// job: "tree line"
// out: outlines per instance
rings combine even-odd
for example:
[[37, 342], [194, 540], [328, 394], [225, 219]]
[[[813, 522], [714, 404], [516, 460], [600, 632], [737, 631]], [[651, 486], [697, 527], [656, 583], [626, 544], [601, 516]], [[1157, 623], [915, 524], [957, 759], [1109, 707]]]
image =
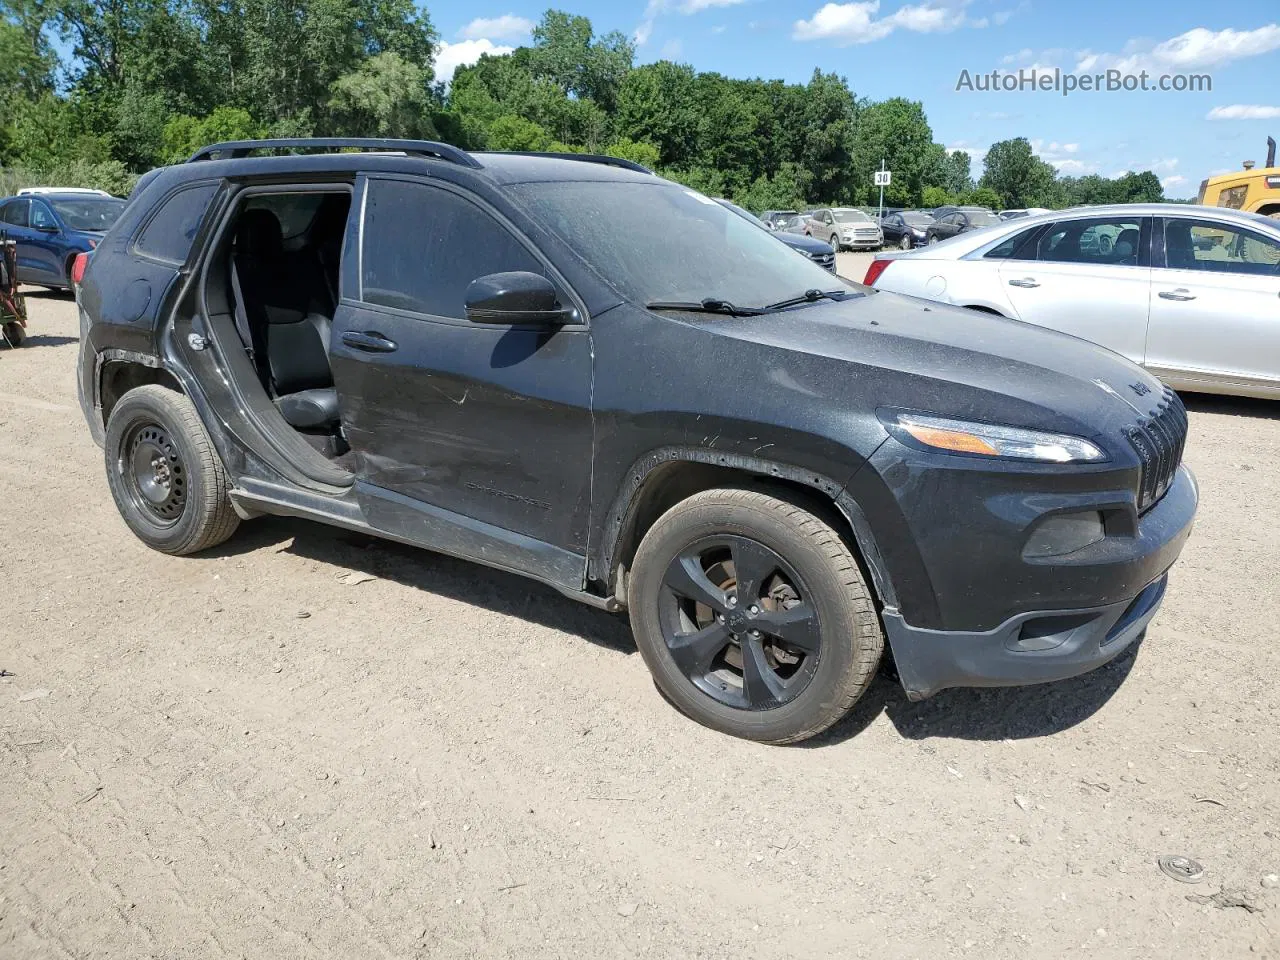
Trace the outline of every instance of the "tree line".
[[427, 13], [411, 0], [0, 0], [0, 190], [28, 179], [125, 191], [140, 171], [181, 160], [207, 142], [268, 136], [374, 136], [442, 139], [468, 149], [599, 152], [639, 161], [673, 179], [755, 210], [819, 203], [870, 204], [877, 195], [872, 175], [883, 159], [894, 176], [885, 203], [902, 207], [967, 202], [996, 207], [1048, 206], [1161, 199], [1160, 180], [1150, 171], [1115, 178], [1062, 178], [1021, 138], [993, 144], [978, 175], [964, 151], [948, 151], [934, 140], [922, 103], [899, 98], [876, 102], [856, 95], [844, 77], [815, 70], [807, 83], [732, 78], [664, 60], [638, 66], [633, 42], [618, 31], [597, 35], [587, 18], [549, 9], [524, 47], [457, 69], [449, 85], [436, 80], [433, 65], [439, 39]]

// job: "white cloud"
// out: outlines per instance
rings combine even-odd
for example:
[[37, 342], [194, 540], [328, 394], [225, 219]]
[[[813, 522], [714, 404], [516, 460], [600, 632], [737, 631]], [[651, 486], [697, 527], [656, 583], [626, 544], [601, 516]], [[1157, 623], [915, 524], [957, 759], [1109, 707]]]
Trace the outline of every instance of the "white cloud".
[[662, 14], [673, 10], [681, 14], [690, 15], [709, 9], [730, 7], [744, 2], [744, 0], [649, 0], [640, 23], [632, 35], [637, 46], [644, 46], [651, 37], [657, 18]]
[[676, 6], [680, 13], [687, 14], [693, 14], [705, 9], [728, 7], [744, 2], [744, 0], [684, 0]]
[[1166, 190], [1187, 183], [1186, 177], [1181, 175], [1173, 175], [1165, 177], [1161, 181], [1162, 187]]
[[453, 74], [458, 67], [473, 64], [485, 53], [496, 56], [511, 53], [514, 47], [495, 44], [487, 38], [480, 38], [451, 43], [442, 40], [436, 53], [435, 64], [436, 79], [447, 84], [451, 81]]
[[988, 149], [968, 146], [965, 142], [962, 141], [945, 147], [947, 154], [957, 151], [968, 153], [971, 163], [971, 168], [975, 171], [980, 169], [985, 159]]
[[682, 54], [683, 49], [681, 40], [677, 38], [673, 38], [665, 43], [662, 47], [660, 53], [660, 59], [676, 61]]
[[1269, 120], [1280, 119], [1280, 106], [1246, 105], [1217, 106], [1208, 113], [1207, 120]]
[[466, 40], [510, 40], [514, 41], [526, 39], [532, 32], [535, 26], [534, 21], [511, 14], [506, 14], [495, 18], [476, 18], [461, 29], [459, 36]]
[[1059, 174], [1070, 176], [1079, 176], [1097, 171], [1097, 165], [1074, 158], [1041, 158], [1053, 165]]
[[1052, 73], [1058, 64], [1069, 57], [1069, 51], [1058, 48], [1036, 51], [1029, 48], [1024, 48], [1016, 52], [1004, 56], [1000, 62], [1007, 67], [1034, 72]]
[[1080, 52], [1075, 70], [1084, 73], [1113, 69], [1135, 74], [1143, 70], [1154, 73], [1177, 71], [1226, 65], [1233, 61], [1258, 56], [1280, 49], [1280, 24], [1270, 24], [1253, 30], [1241, 31], [1228, 28], [1216, 32], [1200, 26], [1149, 48], [1143, 41], [1131, 41], [1121, 54]]
[[831, 40], [842, 46], [873, 42], [882, 39], [898, 29], [921, 33], [950, 32], [966, 24], [966, 19], [962, 9], [928, 0], [920, 4], [910, 4], [885, 17], [876, 18], [881, 6], [880, 0], [857, 0], [857, 2], [828, 3], [815, 12], [811, 19], [794, 21], [792, 35], [794, 40]]

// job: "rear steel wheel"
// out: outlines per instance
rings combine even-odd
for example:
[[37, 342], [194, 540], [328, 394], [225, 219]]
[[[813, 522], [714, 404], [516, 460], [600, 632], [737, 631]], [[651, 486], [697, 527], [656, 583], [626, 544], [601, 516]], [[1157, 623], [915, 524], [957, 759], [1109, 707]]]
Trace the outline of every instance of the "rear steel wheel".
[[116, 466], [122, 481], [136, 508], [148, 512], [160, 525], [171, 525], [180, 518], [186, 502], [187, 489], [186, 468], [176, 446], [163, 425], [143, 420], [132, 426], [121, 447]]
[[143, 385], [130, 390], [113, 406], [105, 429], [104, 454], [108, 484], [121, 515], [135, 535], [155, 549], [175, 555], [191, 554], [223, 542], [233, 533], [240, 521], [229, 499], [230, 479], [193, 404], [186, 396], [158, 385]]

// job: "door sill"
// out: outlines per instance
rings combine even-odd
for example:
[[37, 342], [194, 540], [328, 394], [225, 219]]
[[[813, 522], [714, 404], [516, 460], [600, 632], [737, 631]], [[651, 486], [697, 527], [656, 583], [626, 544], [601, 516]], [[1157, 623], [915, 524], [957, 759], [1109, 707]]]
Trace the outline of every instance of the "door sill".
[[615, 597], [602, 597], [583, 590], [587, 558], [578, 554], [360, 481], [339, 494], [330, 495], [245, 477], [229, 493], [237, 513], [246, 519], [261, 514], [299, 517], [447, 555], [538, 581], [568, 597], [609, 612], [618, 612], [624, 607]]

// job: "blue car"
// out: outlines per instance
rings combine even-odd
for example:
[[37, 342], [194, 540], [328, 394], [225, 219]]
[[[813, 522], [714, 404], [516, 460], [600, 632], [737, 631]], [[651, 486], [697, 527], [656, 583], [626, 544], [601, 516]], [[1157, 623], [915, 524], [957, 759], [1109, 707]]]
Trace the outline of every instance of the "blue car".
[[126, 205], [125, 201], [111, 196], [78, 192], [50, 192], [0, 199], [0, 232], [16, 243], [19, 282], [53, 288], [72, 289], [72, 265], [77, 254], [91, 251], [115, 221]]

